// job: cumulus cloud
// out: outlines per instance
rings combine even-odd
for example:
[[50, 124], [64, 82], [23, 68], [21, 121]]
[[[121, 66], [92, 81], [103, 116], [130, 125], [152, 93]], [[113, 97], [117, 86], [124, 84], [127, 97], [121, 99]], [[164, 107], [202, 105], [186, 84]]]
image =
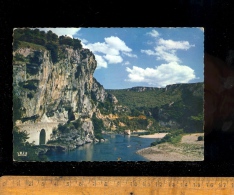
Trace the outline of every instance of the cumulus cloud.
[[146, 54], [148, 55], [152, 55], [157, 56], [157, 60], [163, 60], [167, 62], [181, 62], [179, 58], [177, 57], [176, 52], [178, 50], [187, 50], [194, 46], [195, 45], [191, 45], [188, 41], [176, 41], [170, 40], [172, 39], [166, 40], [161, 38], [157, 41], [157, 45], [154, 49], [154, 51], [152, 50], [141, 50], [141, 52]]
[[153, 68], [148, 68], [144, 69], [133, 65], [132, 69], [128, 67], [127, 66], [126, 71], [129, 73], [127, 81], [134, 82], [144, 82], [154, 86], [160, 87], [164, 87], [167, 85], [177, 83], [186, 83], [193, 79], [195, 79], [195, 75], [194, 70], [189, 67], [185, 65], [180, 65], [176, 62], [171, 62], [167, 64], [163, 64], [157, 67]]
[[99, 55], [95, 55], [95, 58], [97, 62], [97, 69], [102, 68], [107, 68], [107, 63], [103, 58], [103, 57]]
[[66, 35], [72, 37], [81, 29], [79, 28], [38, 28], [41, 30], [46, 32], [50, 30], [59, 36]]
[[156, 46], [155, 51], [151, 50], [141, 50], [141, 52], [146, 54], [149, 55], [157, 56], [157, 60], [165, 60], [167, 62], [180, 62], [180, 59], [175, 55], [175, 51], [173, 51], [169, 52], [164, 49], [162, 48], [164, 47], [157, 47]]
[[104, 39], [106, 43], [111, 47], [109, 48], [114, 48], [121, 51], [130, 52], [133, 50], [131, 49], [130, 48], [126, 46], [125, 42], [120, 39], [117, 37], [112, 36]]
[[104, 43], [97, 42], [95, 43], [90, 43], [85, 46], [90, 49], [92, 52], [96, 53], [100, 53], [112, 55], [119, 55], [119, 51], [117, 49], [109, 47], [108, 44]]
[[[83, 47], [90, 49], [95, 55], [95, 56], [98, 55], [101, 57], [102, 57], [102, 65], [97, 67], [104, 67], [103, 65], [104, 61], [105, 63], [106, 68], [108, 64], [117, 64], [123, 62], [122, 54], [123, 55], [125, 55], [129, 57], [138, 57], [134, 54], [130, 52], [132, 52], [132, 49], [127, 46], [124, 41], [119, 38], [115, 36], [112, 36], [104, 38], [104, 42], [88, 43], [83, 42]], [[98, 61], [97, 59], [97, 63], [99, 63]]]
[[85, 39], [80, 39], [81, 41], [81, 43], [85, 44], [89, 42]]
[[159, 46], [162, 47], [166, 50], [176, 50], [180, 49], [183, 50], [187, 50], [195, 45], [190, 45], [188, 41], [176, 41], [170, 40], [172, 39], [167, 40], [160, 38], [158, 42]]
[[149, 35], [156, 38], [157, 36], [158, 38], [159, 34], [156, 30], [153, 29], [152, 31], [147, 33]]
[[123, 60], [121, 56], [111, 55], [105, 55], [104, 57], [108, 62], [108, 63], [112, 64], [121, 63]]
[[157, 55], [156, 52], [155, 52], [151, 50], [141, 50], [141, 52], [146, 54], [149, 55]]
[[117, 37], [112, 36], [110, 37], [104, 38], [105, 42], [99, 43], [101, 42], [91, 43], [87, 44], [86, 47], [88, 47], [91, 51], [101, 53], [108, 55], [119, 55], [121, 51], [122, 52], [123, 52], [127, 55], [131, 55], [131, 53], [129, 53], [133, 50], [126, 46], [125, 42], [120, 39]]
[[163, 47], [161, 46], [157, 46], [159, 47], [155, 47], [155, 52], [156, 50], [155, 55], [157, 56], [157, 60], [163, 60], [167, 62], [180, 62], [180, 60], [175, 53], [175, 50], [167, 50]]

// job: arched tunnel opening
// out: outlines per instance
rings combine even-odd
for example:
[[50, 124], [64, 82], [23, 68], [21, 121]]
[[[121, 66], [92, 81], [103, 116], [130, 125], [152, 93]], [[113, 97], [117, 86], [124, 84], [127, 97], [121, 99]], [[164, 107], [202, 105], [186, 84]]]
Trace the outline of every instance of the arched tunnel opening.
[[46, 141], [46, 133], [44, 129], [43, 128], [40, 132], [39, 139], [39, 145], [45, 145]]

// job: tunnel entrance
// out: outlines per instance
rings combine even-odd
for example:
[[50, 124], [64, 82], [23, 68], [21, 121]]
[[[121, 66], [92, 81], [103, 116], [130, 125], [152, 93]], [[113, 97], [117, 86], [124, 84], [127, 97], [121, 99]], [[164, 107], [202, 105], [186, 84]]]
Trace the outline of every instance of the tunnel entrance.
[[40, 132], [39, 139], [39, 145], [45, 145], [46, 139], [46, 133], [44, 129], [43, 128]]

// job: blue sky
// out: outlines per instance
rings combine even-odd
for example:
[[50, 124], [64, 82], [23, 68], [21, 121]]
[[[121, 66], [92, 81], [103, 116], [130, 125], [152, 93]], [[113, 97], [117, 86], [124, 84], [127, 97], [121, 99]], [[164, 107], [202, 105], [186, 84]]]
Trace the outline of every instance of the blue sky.
[[178, 83], [189, 83], [204, 82], [204, 77], [203, 73], [204, 67], [203, 59], [204, 51], [204, 32], [203, 28], [55, 28], [47, 28], [43, 30], [51, 30], [60, 36], [61, 35], [67, 35], [81, 40], [84, 48], [89, 48], [95, 55], [97, 62], [97, 69], [95, 70], [94, 77], [107, 89], [119, 89], [128, 88], [136, 86], [165, 87], [166, 85]]

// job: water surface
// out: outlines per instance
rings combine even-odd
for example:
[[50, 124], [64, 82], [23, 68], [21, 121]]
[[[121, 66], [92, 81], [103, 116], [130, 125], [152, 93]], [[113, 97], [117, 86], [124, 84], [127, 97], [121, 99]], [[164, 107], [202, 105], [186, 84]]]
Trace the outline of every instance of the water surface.
[[48, 160], [51, 161], [119, 161], [149, 161], [135, 152], [138, 150], [144, 148], [149, 147], [152, 142], [156, 140], [155, 138], [143, 138], [136, 136], [113, 134], [110, 135], [103, 135], [107, 141], [100, 143], [92, 143], [81, 146], [72, 151], [64, 152], [54, 152], [48, 155]]

